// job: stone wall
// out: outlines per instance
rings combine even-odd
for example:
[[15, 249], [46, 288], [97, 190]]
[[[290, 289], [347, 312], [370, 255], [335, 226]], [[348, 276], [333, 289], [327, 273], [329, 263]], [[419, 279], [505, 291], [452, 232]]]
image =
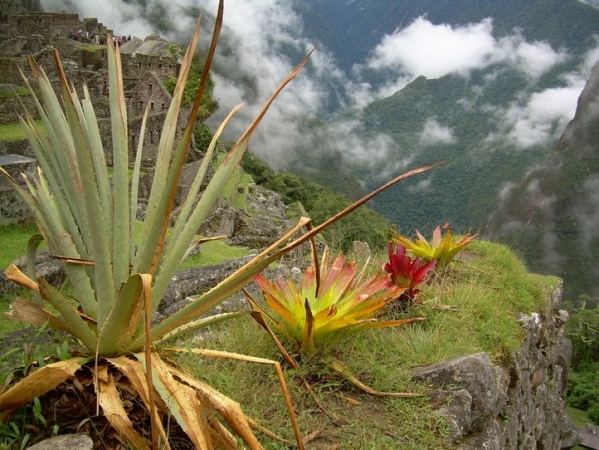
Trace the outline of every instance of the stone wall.
[[128, 54], [123, 52], [122, 55], [123, 76], [138, 76], [149, 71], [154, 72], [163, 80], [165, 80], [177, 76], [179, 67], [178, 63], [173, 57], [142, 54], [140, 53]]
[[[31, 214], [16, 192], [4, 177], [0, 177], [0, 225], [4, 225], [19, 224], [31, 220]], [[24, 181], [20, 175], [22, 172], [28, 176], [31, 177], [35, 174], [35, 159], [17, 155], [0, 155], [0, 165], [12, 178], [16, 180], [24, 187]]]
[[34, 158], [35, 155], [31, 146], [28, 140], [21, 140], [17, 141], [0, 141], [0, 156], [13, 155], [17, 155], [29, 157]]
[[488, 356], [483, 353], [465, 356], [415, 370], [413, 378], [434, 385], [433, 401], [446, 405], [439, 410], [448, 420], [452, 429], [451, 442], [458, 450], [506, 450], [510, 449], [545, 450], [555, 450], [561, 448], [561, 442], [573, 433], [565, 411], [565, 401], [571, 350], [570, 342], [563, 336], [562, 328], [568, 316], [567, 312], [559, 310], [561, 291], [557, 290], [550, 295], [545, 311], [520, 316], [519, 320], [525, 334], [521, 347], [500, 364], [491, 362]]
[[[38, 116], [37, 110], [33, 98], [29, 95], [12, 95], [11, 89], [16, 88], [16, 85], [6, 85], [0, 87], [0, 91], [9, 92], [10, 97], [0, 98], [0, 123], [14, 123], [19, 121], [19, 117], [29, 113], [33, 118]], [[0, 148], [6, 142], [0, 141]], [[8, 154], [12, 152], [4, 152]], [[0, 154], [3, 152], [0, 149]], [[23, 154], [18, 152], [16, 153]]]
[[57, 35], [62, 31], [63, 36], [67, 32], [78, 30], [79, 24], [79, 18], [77, 14], [59, 13], [60, 14], [48, 13], [31, 13], [27, 14], [18, 14], [5, 16], [5, 24], [6, 22], [8, 34], [13, 35], [24, 35], [39, 34], [43, 33], [47, 35]]

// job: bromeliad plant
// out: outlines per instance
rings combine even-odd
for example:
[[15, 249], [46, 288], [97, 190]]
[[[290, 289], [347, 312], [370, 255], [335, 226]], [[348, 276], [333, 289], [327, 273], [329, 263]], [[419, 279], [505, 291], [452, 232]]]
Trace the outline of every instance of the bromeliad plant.
[[406, 249], [403, 245], [390, 242], [388, 244], [388, 253], [389, 261], [383, 265], [383, 269], [389, 274], [389, 282], [390, 286], [399, 286], [404, 288], [397, 300], [401, 305], [413, 302], [420, 290], [415, 287], [426, 281], [430, 273], [434, 270], [437, 263], [435, 260], [425, 263], [421, 257], [413, 258], [406, 254]]
[[367, 278], [365, 274], [366, 266], [359, 272], [355, 262], [346, 261], [343, 255], [337, 256], [331, 263], [328, 247], [322, 257], [319, 272], [318, 267], [310, 267], [305, 270], [301, 284], [297, 286], [293, 280], [280, 278], [273, 282], [268, 281], [264, 276], [259, 275], [254, 279], [262, 292], [267, 306], [276, 314], [277, 318], [265, 310], [260, 308], [250, 296], [249, 299], [253, 306], [267, 316], [289, 341], [295, 344], [303, 357], [310, 358], [321, 352], [324, 346], [339, 339], [343, 335], [366, 329], [404, 325], [422, 319], [411, 319], [387, 321], [377, 321], [375, 315], [403, 292], [404, 288], [398, 285], [389, 286], [387, 276], [379, 273]]
[[[393, 232], [392, 240], [404, 246], [411, 253], [427, 262], [436, 261], [436, 267], [438, 271], [443, 272], [446, 270], [457, 254], [461, 251], [478, 236], [478, 233], [472, 235], [469, 233], [463, 236], [459, 240], [454, 241], [449, 223], [437, 227], [433, 232], [432, 241], [430, 242], [416, 229], [417, 239], [413, 241], [406, 237]], [[442, 229], [446, 229], [446, 234], [442, 238]]]
[[[379, 321], [375, 316], [405, 290], [399, 285], [389, 285], [388, 277], [380, 272], [367, 278], [366, 273], [368, 261], [359, 273], [355, 263], [346, 261], [343, 255], [339, 255], [331, 263], [328, 246], [324, 252], [319, 264], [313, 244], [313, 266], [306, 269], [300, 286], [296, 285], [293, 280], [280, 278], [272, 283], [259, 274], [255, 280], [263, 294], [267, 309], [260, 307], [246, 290], [245, 293], [256, 313], [252, 315], [270, 335], [290, 366], [294, 368], [300, 367], [298, 361], [290, 355], [270, 327], [269, 322], [275, 326], [296, 349], [304, 359], [318, 358], [327, 366], [367, 393], [378, 396], [413, 397], [418, 394], [394, 392], [379, 392], [362, 383], [345, 364], [327, 354], [326, 349], [342, 337], [366, 329], [400, 326], [425, 320], [421, 318]], [[311, 393], [312, 389], [304, 378], [304, 383]]]

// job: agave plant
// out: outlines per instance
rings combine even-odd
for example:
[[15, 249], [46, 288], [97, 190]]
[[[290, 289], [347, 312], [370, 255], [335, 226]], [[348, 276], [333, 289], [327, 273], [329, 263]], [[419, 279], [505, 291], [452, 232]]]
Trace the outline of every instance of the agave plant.
[[[413, 241], [406, 237], [393, 232], [392, 240], [406, 247], [405, 248], [416, 256], [421, 258], [427, 262], [436, 261], [437, 270], [444, 272], [457, 254], [461, 251], [478, 236], [478, 233], [472, 235], [468, 233], [455, 242], [454, 240], [450, 226], [447, 222], [446, 224], [436, 227], [433, 232], [432, 241], [430, 242], [416, 229], [417, 239]], [[445, 237], [442, 236], [442, 229], [446, 230]]]
[[[250, 296], [253, 306], [267, 316], [289, 341], [297, 345], [302, 356], [309, 358], [321, 353], [324, 345], [335, 341], [343, 335], [370, 328], [397, 326], [404, 325], [421, 319], [410, 319], [386, 321], [377, 321], [375, 315], [404, 291], [404, 287], [397, 285], [389, 285], [387, 276], [379, 273], [366, 278], [366, 264], [359, 273], [355, 262], [346, 261], [343, 255], [338, 255], [331, 263], [329, 249], [325, 248], [319, 267], [307, 267], [300, 286], [290, 279], [277, 278], [273, 283], [260, 274], [254, 280], [261, 290], [269, 310], [261, 309]], [[276, 315], [270, 314], [271, 309]]]
[[[108, 45], [109, 97], [113, 147], [114, 172], [111, 180], [95, 113], [86, 86], [82, 98], [69, 86], [57, 50], [55, 54], [60, 84], [60, 96], [56, 95], [46, 74], [31, 57], [30, 66], [38, 88], [30, 88], [47, 135], [27, 116], [22, 122], [39, 164], [37, 176], [26, 180], [26, 189], [1, 170], [33, 214], [41, 234], [30, 241], [28, 275], [11, 265], [5, 276], [33, 292], [33, 299], [16, 298], [8, 315], [14, 319], [63, 331], [74, 337], [78, 344], [77, 357], [48, 365], [34, 372], [0, 395], [0, 413], [5, 417], [14, 409], [54, 389], [61, 383], [83, 376], [92, 376], [98, 406], [125, 446], [148, 449], [150, 440], [153, 445], [168, 448], [165, 416], [174, 418], [196, 448], [234, 448], [239, 436], [249, 448], [262, 448], [251, 428], [252, 424], [237, 404], [202, 383], [190, 381], [174, 367], [164, 362], [156, 347], [169, 338], [240, 314], [219, 315], [206, 319], [200, 317], [242, 286], [277, 256], [260, 255], [253, 263], [159, 324], [152, 326], [150, 320], [195, 235], [229, 178], [234, 174], [256, 128], [275, 97], [306, 63], [307, 58], [285, 79], [215, 172], [198, 201], [198, 195], [218, 138], [239, 108], [235, 107], [216, 132], [187, 197], [167, 235], [180, 173], [185, 161], [222, 22], [224, 4], [221, 0], [211, 45], [200, 86], [188, 123], [178, 143], [175, 135], [182, 98], [194, 51], [199, 39], [199, 21], [182, 63], [179, 77], [162, 131], [153, 182], [140, 238], [136, 239], [136, 215], [144, 128], [150, 109], [145, 110], [131, 184], [129, 178], [127, 113], [118, 48]], [[50, 250], [61, 262], [72, 288], [73, 300], [35, 274], [35, 249], [43, 238]], [[144, 436], [133, 425], [126, 412], [121, 394], [123, 374], [127, 378], [127, 392], [134, 392], [151, 418], [151, 440]], [[302, 447], [293, 412], [289, 407], [298, 445]]]
[[398, 299], [401, 303], [413, 301], [416, 297], [420, 290], [415, 287], [425, 282], [428, 276], [435, 268], [436, 264], [435, 260], [423, 264], [423, 259], [418, 257], [413, 259], [406, 253], [406, 249], [403, 245], [390, 242], [388, 244], [388, 253], [389, 261], [383, 265], [383, 269], [389, 274], [389, 280], [390, 284], [400, 286], [404, 288]]

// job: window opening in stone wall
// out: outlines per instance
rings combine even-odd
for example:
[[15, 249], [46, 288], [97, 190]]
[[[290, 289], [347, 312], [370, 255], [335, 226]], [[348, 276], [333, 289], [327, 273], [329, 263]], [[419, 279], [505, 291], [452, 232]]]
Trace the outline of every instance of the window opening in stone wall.
[[151, 110], [154, 110], [154, 102], [151, 102]]

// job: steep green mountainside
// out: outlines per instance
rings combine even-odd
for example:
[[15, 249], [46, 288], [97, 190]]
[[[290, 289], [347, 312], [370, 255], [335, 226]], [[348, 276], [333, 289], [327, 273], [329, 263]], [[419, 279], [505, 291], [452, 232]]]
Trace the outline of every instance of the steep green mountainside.
[[[255, 183], [280, 194], [286, 205], [294, 205], [298, 213], [310, 217], [315, 225], [319, 225], [351, 204], [343, 195], [337, 194], [329, 188], [307, 180], [289, 172], [280, 172], [276, 173], [263, 161], [259, 157], [247, 152], [242, 159], [242, 169], [252, 177]], [[372, 250], [383, 252], [389, 239], [391, 225], [388, 220], [369, 207], [364, 205], [323, 232], [323, 236], [326, 240], [328, 245], [343, 252], [350, 252], [354, 241], [367, 242]]]
[[[339, 112], [320, 129], [312, 127], [306, 132], [323, 134], [345, 122], [353, 123], [351, 132], [365, 142], [371, 141], [359, 160], [351, 157], [352, 151], [333, 139], [319, 141], [319, 152], [297, 145], [295, 162], [288, 169], [301, 172], [304, 161], [311, 161], [310, 178], [320, 182], [341, 179], [334, 165], [319, 163], [319, 155], [333, 154], [339, 149], [366, 190], [372, 190], [400, 171], [442, 160], [447, 163], [433, 172], [398, 185], [379, 196], [374, 204], [375, 209], [408, 232], [414, 229], [427, 230], [448, 221], [459, 231], [484, 228], [504, 186], [522, 176], [531, 168], [542, 163], [552, 149], [552, 142], [545, 142], [521, 148], [508, 138], [507, 113], [515, 114], [533, 94], [566, 86], [566, 75], [581, 63], [586, 52], [596, 45], [594, 35], [599, 24], [599, 11], [576, 0], [510, 0], [499, 2], [486, 1], [374, 0], [310, 0], [295, 3], [295, 9], [304, 18], [305, 34], [320, 41], [323, 47], [332, 52], [341, 68], [350, 73], [354, 64], [363, 63], [382, 38], [410, 25], [417, 17], [424, 16], [432, 23], [462, 26], [492, 18], [494, 39], [513, 36], [516, 30], [526, 42], [546, 42], [556, 51], [565, 50], [569, 56], [537, 79], [532, 79], [511, 65], [499, 63], [473, 71], [467, 76], [448, 75], [435, 79], [418, 78], [390, 97], [373, 101], [362, 110], [353, 109]], [[392, 74], [362, 70], [360, 79], [374, 86], [384, 84]], [[450, 136], [444, 141], [432, 142], [426, 137], [433, 127], [444, 129]], [[387, 138], [386, 155], [376, 144], [376, 136]], [[554, 121], [546, 131], [553, 136], [561, 125]]]
[[[447, 220], [457, 229], [462, 231], [485, 226], [498, 194], [504, 183], [521, 177], [528, 167], [543, 159], [549, 149], [539, 144], [521, 151], [503, 139], [491, 140], [487, 138], [497, 131], [497, 108], [514, 100], [526, 83], [524, 76], [507, 72], [490, 84], [484, 80], [484, 72], [475, 72], [469, 80], [455, 75], [432, 80], [420, 77], [392, 96], [372, 103], [361, 114], [361, 134], [365, 136], [383, 133], [393, 139], [387, 157], [370, 164], [355, 167], [359, 178], [369, 180], [366, 188], [371, 189], [381, 182], [377, 174], [385, 173], [385, 169], [403, 161], [410, 168], [446, 160], [445, 165], [421, 177], [414, 178], [381, 194], [375, 208], [403, 228], [431, 229]], [[452, 135], [446, 142], [427, 143], [427, 123], [441, 124], [451, 129]]]
[[544, 165], [529, 172], [505, 191], [499, 206], [493, 215], [486, 233], [488, 237], [507, 243], [518, 250], [531, 269], [536, 272], [558, 274], [565, 280], [565, 298], [574, 299], [583, 293], [595, 297], [599, 296], [598, 276], [599, 256], [599, 234], [596, 227], [599, 222], [599, 112], [597, 101], [599, 94], [599, 66], [595, 65], [590, 78], [580, 97], [575, 117], [568, 126]]

